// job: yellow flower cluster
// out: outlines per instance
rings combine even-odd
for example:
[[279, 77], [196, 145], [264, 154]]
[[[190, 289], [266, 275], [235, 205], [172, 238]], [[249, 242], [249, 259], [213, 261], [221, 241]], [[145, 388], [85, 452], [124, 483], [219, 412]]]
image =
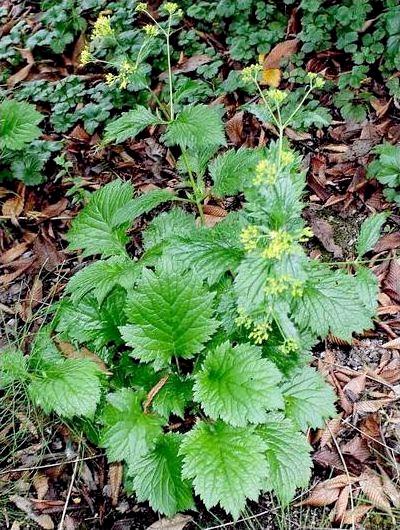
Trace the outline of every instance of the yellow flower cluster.
[[295, 160], [295, 155], [292, 151], [288, 150], [283, 150], [281, 153], [281, 160], [282, 164], [287, 165], [288, 165], [292, 164]]
[[286, 291], [290, 291], [290, 294], [294, 297], [298, 297], [302, 296], [304, 289], [304, 282], [300, 280], [287, 275], [283, 275], [279, 277], [272, 277], [268, 278], [265, 286], [264, 291], [266, 295], [273, 296], [282, 294]]
[[247, 252], [250, 252], [256, 249], [257, 247], [258, 240], [260, 236], [260, 232], [259, 228], [253, 225], [250, 225], [242, 229], [240, 236], [240, 240], [244, 247]]
[[287, 92], [277, 89], [272, 88], [268, 90], [267, 95], [270, 101], [271, 101], [277, 105], [279, 105], [287, 98], [288, 94]]
[[143, 2], [139, 2], [136, 7], [135, 10], [137, 12], [143, 12], [147, 11], [147, 4]]
[[306, 227], [302, 229], [302, 230], [299, 237], [299, 242], [303, 243], [308, 241], [314, 235], [310, 227]]
[[80, 57], [80, 65], [83, 66], [91, 62], [92, 60], [92, 56], [88, 45], [85, 45], [85, 46], [82, 51]]
[[246, 82], [253, 82], [257, 81], [259, 73], [261, 72], [263, 68], [262, 65], [258, 64], [253, 64], [243, 69], [241, 75], [243, 81]]
[[236, 325], [245, 327], [246, 329], [250, 329], [252, 325], [252, 320], [245, 312], [243, 308], [238, 308], [238, 315], [235, 320]]
[[293, 236], [284, 230], [269, 231], [269, 245], [263, 250], [262, 257], [269, 259], [277, 259], [288, 252], [292, 248], [293, 242]]
[[253, 180], [253, 184], [257, 186], [257, 185], [268, 184], [272, 185], [276, 182], [277, 176], [277, 168], [276, 164], [265, 159], [262, 159], [257, 165], [255, 171], [255, 177]]
[[108, 73], [105, 78], [107, 84], [111, 86], [116, 83], [118, 83], [120, 89], [125, 89], [129, 82], [129, 75], [135, 72], [136, 68], [136, 65], [125, 59], [120, 65], [118, 75], [115, 75], [111, 73]]
[[176, 3], [171, 2], [167, 2], [163, 7], [164, 10], [170, 15], [174, 15], [174, 14], [180, 17], [183, 15], [183, 12]]
[[159, 33], [159, 29], [154, 25], [148, 24], [144, 26], [143, 29], [146, 35], [151, 38], [157, 36]]
[[278, 350], [284, 355], [288, 355], [291, 353], [298, 352], [299, 350], [299, 344], [295, 341], [292, 339], [286, 339], [283, 344], [278, 347]]
[[253, 329], [249, 335], [249, 338], [253, 339], [256, 344], [261, 344], [268, 339], [269, 335], [270, 330], [271, 331], [272, 327], [270, 323], [268, 322], [261, 322], [256, 324], [255, 324]]
[[324, 78], [316, 73], [312, 72], [308, 72], [307, 76], [311, 84], [313, 84], [314, 87], [318, 89], [322, 88], [324, 86], [325, 82]]
[[92, 33], [92, 38], [102, 38], [114, 35], [114, 31], [111, 26], [111, 20], [109, 16], [100, 15], [97, 19], [94, 25]]

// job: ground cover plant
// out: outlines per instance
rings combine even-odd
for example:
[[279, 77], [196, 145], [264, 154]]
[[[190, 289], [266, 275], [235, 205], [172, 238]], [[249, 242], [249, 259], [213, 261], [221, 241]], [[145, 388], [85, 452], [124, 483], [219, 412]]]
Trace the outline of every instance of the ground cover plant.
[[[71, 499], [77, 506], [76, 488], [92, 506], [97, 492], [117, 507], [122, 484], [125, 502], [147, 507], [177, 523], [182, 516], [185, 524], [196, 511], [227, 521], [252, 518], [248, 511], [272, 498], [263, 514], [282, 513], [281, 526], [294, 508], [286, 508], [312, 480], [323, 481], [299, 503], [303, 506], [335, 505], [329, 517], [333, 525], [356, 525], [375, 506], [396, 526], [398, 491], [390, 476], [396, 452], [394, 440], [377, 445], [377, 435], [396, 422], [397, 360], [386, 355], [398, 347], [396, 314], [398, 309], [396, 216], [389, 201], [398, 202], [398, 147], [394, 145], [397, 131], [387, 109], [397, 109], [395, 2], [286, 4], [242, 2], [237, 11], [219, 2], [144, 4], [67, 1], [62, 14], [53, 1], [32, 7], [37, 25], [15, 12], [0, 41], [0, 60], [7, 64], [0, 108], [1, 189], [3, 200], [0, 244], [16, 241], [0, 258], [1, 284], [12, 286], [27, 274], [36, 275], [30, 293], [16, 302], [13, 297], [26, 287], [11, 288], [0, 300], [5, 332], [0, 344], [0, 386], [4, 472], [0, 476], [0, 486], [33, 469], [38, 499], [33, 502], [8, 488], [5, 508], [0, 494], [0, 519], [8, 528], [10, 500], [41, 528], [55, 527], [50, 515], [61, 511], [60, 528], [75, 525]], [[29, 448], [28, 436], [40, 441], [51, 431], [51, 441], [40, 446], [44, 453], [64, 446], [66, 461], [73, 457], [72, 477], [56, 468], [56, 488], [50, 486], [42, 455], [15, 463]], [[352, 359], [353, 350], [368, 340], [382, 340], [378, 328], [391, 338], [378, 366], [368, 360], [362, 369], [338, 357], [338, 347]], [[78, 520], [85, 527], [118, 527], [126, 506], [110, 511], [103, 499], [95, 517]], [[105, 454], [104, 471], [92, 474], [85, 460]], [[385, 408], [385, 422], [378, 425], [376, 412]], [[368, 77], [379, 62], [379, 80]], [[341, 60], [342, 76], [331, 74]], [[323, 51], [334, 45], [340, 50], [336, 55]], [[32, 422], [51, 422], [38, 430]], [[139, 528], [148, 526], [138, 514]], [[333, 479], [322, 468], [333, 470]], [[56, 497], [65, 488], [62, 502]]]

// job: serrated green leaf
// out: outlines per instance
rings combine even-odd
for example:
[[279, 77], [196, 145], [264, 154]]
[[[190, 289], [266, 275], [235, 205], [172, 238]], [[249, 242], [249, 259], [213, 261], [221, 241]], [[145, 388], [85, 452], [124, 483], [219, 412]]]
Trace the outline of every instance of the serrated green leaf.
[[100, 446], [105, 448], [108, 458], [110, 462], [125, 460], [129, 466], [133, 466], [143, 456], [154, 447], [155, 441], [161, 433], [164, 420], [156, 414], [150, 413], [144, 413], [142, 403], [146, 397], [146, 393], [141, 391], [135, 392], [127, 388], [123, 388], [114, 393], [108, 395], [107, 400], [108, 402], [103, 413], [102, 420], [104, 424], [104, 428], [101, 435]]
[[35, 185], [40, 184], [44, 179], [43, 171], [44, 161], [37, 156], [33, 154], [28, 154], [21, 156], [12, 161], [11, 166], [13, 177], [23, 182], [27, 185]]
[[174, 201], [177, 197], [172, 193], [165, 189], [154, 189], [135, 198], [127, 204], [122, 206], [115, 214], [113, 217], [113, 222], [116, 226], [121, 225], [126, 223], [131, 224], [133, 220], [157, 207], [159, 205], [169, 201]]
[[28, 376], [27, 363], [25, 357], [21, 351], [12, 349], [0, 350], [0, 389], [3, 389], [16, 382], [23, 382]]
[[117, 344], [121, 344], [121, 336], [118, 328], [127, 321], [124, 315], [124, 307], [126, 300], [126, 292], [121, 288], [116, 288], [107, 296], [104, 302], [100, 305], [94, 296], [90, 294], [86, 295], [75, 304], [70, 300], [63, 300], [60, 305], [57, 316], [57, 320], [56, 331], [60, 333], [64, 338], [75, 341], [79, 343], [90, 342], [94, 345], [95, 349], [100, 349], [112, 341]]
[[184, 437], [181, 448], [181, 453], [184, 457], [183, 472], [184, 477], [192, 480], [196, 494], [200, 496], [206, 507], [210, 509], [218, 504], [236, 519], [245, 507], [247, 499], [257, 500], [266, 478], [267, 466], [264, 452], [265, 445], [261, 438], [247, 428], [236, 428], [219, 421], [214, 424], [209, 424], [201, 421], [188, 433]]
[[262, 357], [262, 348], [249, 344], [242, 344], [232, 347], [230, 342], [226, 342], [207, 353], [201, 369], [195, 376], [194, 395], [196, 401], [200, 402], [206, 414], [214, 419], [221, 419], [235, 426], [244, 426], [248, 423], [260, 423], [266, 420], [266, 411], [283, 408], [284, 404], [281, 392], [277, 385], [281, 379], [281, 374], [272, 363]]
[[281, 390], [283, 394], [285, 403], [285, 415], [295, 423], [300, 430], [305, 430], [309, 427], [316, 428], [324, 426], [324, 420], [336, 415], [336, 411], [334, 405], [335, 395], [332, 389], [315, 369], [308, 367], [303, 367], [290, 375], [290, 378], [281, 385]]
[[24, 148], [27, 143], [31, 142], [40, 136], [41, 130], [37, 125], [42, 121], [43, 117], [40, 113], [36, 111], [35, 107], [29, 103], [12, 100], [4, 100], [0, 105], [0, 149], [20, 150]]
[[120, 143], [130, 138], [134, 138], [149, 125], [156, 125], [163, 122], [146, 107], [138, 105], [133, 109], [125, 113], [115, 120], [107, 124], [105, 131], [104, 142], [109, 143], [113, 142]]
[[362, 293], [359, 288], [357, 279], [341, 270], [333, 271], [326, 266], [315, 264], [310, 271], [310, 276], [305, 285], [302, 297], [298, 298], [294, 305], [293, 316], [299, 326], [311, 329], [317, 336], [324, 337], [330, 332], [334, 335], [350, 342], [352, 333], [361, 332], [372, 327], [372, 318], [374, 314], [368, 307], [368, 301], [361, 299]]
[[100, 371], [97, 365], [89, 359], [64, 359], [59, 362], [48, 364], [41, 371], [36, 373], [28, 388], [28, 393], [36, 405], [41, 407], [46, 413], [53, 412], [66, 418], [71, 418], [75, 416], [93, 417], [101, 397]]
[[267, 418], [264, 424], [259, 426], [256, 431], [266, 445], [266, 449], [265, 453], [267, 464], [267, 478], [263, 489], [269, 491], [273, 491], [283, 505], [288, 504], [292, 499], [297, 488], [303, 488], [307, 486], [310, 480], [312, 463], [310, 456], [311, 447], [303, 433], [298, 432], [296, 428], [292, 422], [281, 414], [275, 413], [271, 413]]
[[169, 433], [159, 437], [155, 444], [154, 448], [144, 457], [137, 462], [132, 468], [132, 473], [134, 474], [133, 485], [137, 498], [139, 502], [148, 501], [152, 509], [168, 516], [172, 516], [178, 512], [194, 508], [194, 504], [191, 485], [189, 481], [182, 478], [182, 456], [178, 454], [180, 444], [181, 436], [174, 433]]
[[173, 208], [168, 212], [164, 212], [160, 214], [152, 220], [143, 232], [143, 244], [145, 249], [148, 250], [162, 243], [170, 241], [182, 236], [189, 236], [195, 229], [195, 216], [186, 212], [179, 208]]
[[198, 148], [209, 145], [225, 145], [226, 143], [220, 109], [200, 104], [196, 105], [186, 106], [180, 113], [175, 120], [168, 124], [166, 132], [163, 137], [163, 139], [167, 145], [179, 145], [182, 149], [191, 148]]
[[91, 292], [100, 306], [107, 295], [118, 285], [127, 290], [133, 288], [136, 280], [140, 274], [141, 268], [137, 263], [124, 256], [115, 256], [105, 260], [99, 260], [87, 266], [75, 274], [68, 283], [66, 289], [66, 293], [71, 295], [71, 299], [73, 303], [77, 303], [81, 298]]
[[228, 217], [212, 228], [200, 228], [185, 236], [176, 238], [170, 245], [166, 253], [170, 259], [183, 264], [188, 268], [193, 268], [202, 279], [207, 280], [210, 285], [214, 284], [227, 271], [234, 271], [239, 264], [244, 254], [243, 248], [240, 242], [239, 234], [243, 225], [240, 219], [234, 215]]
[[245, 184], [249, 185], [254, 176], [255, 167], [260, 159], [262, 155], [259, 150], [246, 148], [243, 147], [237, 150], [231, 149], [216, 157], [209, 165], [209, 171], [214, 184], [212, 190], [217, 197], [231, 196], [243, 191]]
[[356, 246], [357, 253], [358, 257], [361, 257], [374, 248], [375, 244], [377, 243], [380, 236], [381, 230], [386, 221], [388, 217], [388, 212], [380, 212], [382, 213], [375, 214], [369, 217], [362, 223]]
[[115, 215], [122, 209], [128, 206], [132, 201], [133, 190], [130, 183], [126, 183], [120, 180], [116, 180], [111, 182], [92, 194], [88, 204], [85, 207], [72, 222], [71, 227], [67, 235], [67, 239], [69, 243], [69, 250], [83, 249], [83, 256], [100, 254], [104, 257], [125, 254], [125, 246], [129, 239], [126, 237], [126, 231], [129, 225], [121, 223], [115, 219]]
[[172, 357], [190, 358], [202, 350], [204, 344], [216, 329], [217, 325], [212, 316], [213, 293], [207, 292], [198, 277], [192, 272], [185, 273], [167, 266], [163, 266], [155, 272], [145, 269], [136, 289], [129, 298], [126, 309], [129, 324], [120, 328], [122, 336], [128, 346], [134, 347], [133, 356], [145, 362], [153, 362], [156, 369], [160, 369], [169, 363]]
[[184, 412], [187, 405], [193, 398], [192, 388], [193, 384], [191, 380], [186, 378], [180, 377], [174, 374], [171, 374], [166, 383], [157, 393], [153, 399], [152, 404], [152, 409], [162, 416], [168, 418], [171, 413], [184, 419]]

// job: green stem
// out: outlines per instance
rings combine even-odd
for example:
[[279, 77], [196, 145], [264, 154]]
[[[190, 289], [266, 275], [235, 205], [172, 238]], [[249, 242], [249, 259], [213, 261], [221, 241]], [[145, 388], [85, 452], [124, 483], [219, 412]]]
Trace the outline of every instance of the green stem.
[[313, 87], [311, 84], [309, 88], [307, 91], [300, 102], [292, 113], [286, 121], [282, 124], [283, 129], [286, 128], [292, 119], [297, 113], [300, 109], [309, 95], [313, 89]]
[[195, 201], [200, 217], [202, 226], [205, 224], [205, 219], [202, 205], [200, 199], [198, 195], [198, 187], [195, 181], [187, 156], [186, 150], [182, 150], [182, 157], [189, 176], [190, 183], [192, 187], [194, 196], [194, 203]]
[[278, 127], [279, 129], [279, 124], [277, 120], [271, 107], [266, 99], [260, 86], [257, 80], [255, 78], [255, 83], [261, 98], [264, 104], [271, 115], [273, 121], [277, 128]]
[[170, 41], [171, 15], [170, 16], [168, 22], [168, 29], [166, 33], [167, 52], [168, 72], [169, 91], [170, 107], [170, 120], [173, 121], [174, 119], [174, 114], [173, 95], [172, 72], [171, 62]]

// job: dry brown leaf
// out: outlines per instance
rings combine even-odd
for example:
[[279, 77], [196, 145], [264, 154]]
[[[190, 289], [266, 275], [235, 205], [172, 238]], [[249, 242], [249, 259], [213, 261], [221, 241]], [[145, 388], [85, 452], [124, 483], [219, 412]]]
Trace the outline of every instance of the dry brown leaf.
[[361, 394], [365, 390], [366, 378], [366, 374], [362, 374], [351, 379], [344, 387], [343, 390], [345, 394], [350, 401], [354, 402], [358, 400]]
[[276, 69], [280, 68], [282, 59], [287, 58], [294, 54], [297, 50], [299, 43], [299, 39], [290, 39], [285, 41], [278, 43], [270, 52], [266, 57], [261, 57], [261, 61], [264, 69]]
[[40, 473], [36, 473], [33, 478], [33, 484], [35, 489], [37, 493], [37, 498], [40, 500], [44, 499], [47, 493], [49, 488], [48, 477]]
[[58, 349], [63, 353], [65, 357], [69, 358], [82, 359], [88, 359], [92, 361], [97, 364], [101, 371], [107, 375], [111, 375], [111, 373], [102, 359], [96, 354], [92, 352], [88, 349], [84, 347], [77, 349], [69, 343], [55, 339]]
[[25, 252], [29, 249], [29, 244], [24, 242], [25, 243], [18, 243], [6, 251], [1, 254], [0, 259], [0, 263], [3, 264], [9, 264], [11, 263], [18, 258]]
[[178, 513], [174, 517], [170, 518], [164, 518], [157, 521], [151, 525], [145, 530], [182, 530], [187, 524], [193, 520], [191, 516]]
[[351, 525], [358, 524], [368, 512], [373, 508], [369, 505], [360, 505], [351, 510], [345, 512], [341, 520], [341, 525]]
[[205, 215], [206, 214], [212, 216], [220, 217], [222, 218], [226, 217], [228, 212], [225, 209], [215, 205], [211, 205], [207, 204], [208, 205], [204, 205], [203, 210]]
[[361, 489], [366, 496], [376, 508], [382, 510], [391, 515], [392, 515], [391, 507], [387, 497], [385, 493], [381, 479], [378, 474], [371, 470], [372, 469], [368, 469], [362, 473], [359, 478], [359, 482]]
[[118, 503], [119, 491], [121, 486], [123, 473], [123, 468], [122, 464], [117, 462], [110, 464], [109, 469], [109, 478], [110, 492], [111, 502], [112, 506], [116, 506]]
[[341, 413], [338, 417], [334, 418], [328, 422], [327, 421], [327, 426], [323, 432], [321, 437], [320, 444], [321, 448], [329, 444], [332, 440], [332, 435], [335, 436], [340, 432], [342, 419], [343, 414]]
[[317, 507], [326, 506], [336, 502], [341, 492], [342, 486], [338, 487], [327, 487], [327, 483], [330, 481], [325, 481], [320, 483], [313, 489], [308, 497], [304, 500], [296, 504], [295, 506], [313, 506]]
[[360, 462], [365, 462], [371, 456], [369, 448], [366, 441], [364, 439], [357, 435], [341, 447], [342, 452], [351, 456], [356, 459]]
[[351, 489], [350, 485], [344, 487], [338, 497], [337, 501], [333, 510], [334, 512], [334, 522], [340, 523], [346, 511], [347, 506], [350, 495]]
[[2, 209], [2, 215], [10, 218], [14, 224], [18, 221], [16, 220], [23, 210], [24, 206], [24, 194], [18, 195], [8, 198], [3, 204]]
[[393, 402], [396, 399], [388, 398], [382, 398], [384, 399], [369, 400], [361, 401], [354, 404], [354, 411], [358, 413], [371, 413], [376, 412], [385, 406]]
[[260, 81], [260, 84], [263, 85], [270, 86], [275, 88], [279, 87], [281, 80], [281, 75], [282, 77], [281, 70], [278, 68], [269, 68], [267, 69], [263, 69]]
[[61, 264], [65, 261], [65, 257], [63, 252], [59, 251], [56, 246], [54, 241], [44, 234], [40, 234], [35, 240], [33, 245], [33, 249], [38, 263], [38, 267], [41, 268], [43, 267], [45, 270], [50, 272], [57, 268]]
[[396, 349], [400, 350], [400, 337], [397, 337], [397, 338], [387, 342], [381, 346], [384, 348], [391, 349]]
[[386, 234], [381, 237], [378, 242], [375, 246], [373, 250], [377, 253], [384, 251], [396, 249], [400, 247], [400, 232], [394, 232], [392, 233]]
[[237, 146], [242, 144], [243, 124], [244, 113], [245, 112], [241, 111], [236, 113], [233, 117], [228, 120], [225, 125], [227, 135], [228, 135], [229, 139], [233, 144]]
[[[179, 61], [177, 65], [172, 68], [173, 73], [177, 74], [180, 73], [186, 73], [191, 72], [204, 65], [212, 61], [211, 57], [205, 54], [200, 54], [188, 57], [184, 57], [183, 59]], [[167, 79], [168, 75], [168, 70], [159, 75], [159, 79], [163, 80]]]
[[10, 88], [14, 87], [18, 83], [26, 79], [35, 63], [33, 55], [30, 49], [24, 49], [19, 51], [22, 56], [27, 62], [27, 64], [7, 79], [7, 86]]
[[31, 501], [18, 495], [14, 495], [10, 497], [10, 501], [14, 503], [19, 509], [26, 513], [27, 516], [35, 522], [42, 528], [45, 530], [54, 530], [54, 524], [50, 516], [46, 514], [38, 515], [34, 512]]
[[321, 218], [317, 217], [316, 213], [310, 210], [306, 215], [311, 227], [313, 233], [319, 240], [327, 251], [332, 253], [335, 258], [339, 258], [343, 257], [343, 250], [340, 246], [335, 243], [334, 238], [334, 232], [333, 228], [329, 222]]
[[399, 490], [381, 466], [378, 466], [381, 474], [381, 478], [383, 486], [383, 489], [385, 493], [395, 507], [398, 508], [400, 507], [400, 492]]

